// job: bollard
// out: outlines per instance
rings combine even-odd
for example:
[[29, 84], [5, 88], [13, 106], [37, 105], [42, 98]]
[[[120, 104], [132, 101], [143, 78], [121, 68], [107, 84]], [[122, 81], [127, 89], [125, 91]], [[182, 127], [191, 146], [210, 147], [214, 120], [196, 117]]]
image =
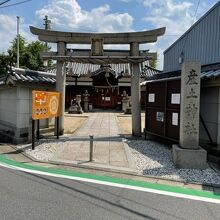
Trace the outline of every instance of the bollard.
[[89, 161], [93, 161], [93, 135], [90, 135], [90, 157]]

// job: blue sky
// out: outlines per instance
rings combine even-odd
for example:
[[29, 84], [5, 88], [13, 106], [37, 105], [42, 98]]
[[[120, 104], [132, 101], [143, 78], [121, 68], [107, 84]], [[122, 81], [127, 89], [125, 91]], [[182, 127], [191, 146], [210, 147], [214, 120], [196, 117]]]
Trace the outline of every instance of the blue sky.
[[[161, 37], [157, 43], [144, 45], [141, 46], [142, 49], [149, 49], [153, 52], [158, 52], [158, 68], [162, 70], [163, 60], [163, 51], [167, 48], [198, 19], [215, 4], [219, 0], [186, 0], [182, 1], [178, 0], [113, 0], [109, 1], [105, 0], [34, 0], [18, 5], [10, 7], [2, 7], [12, 4], [20, 2], [25, 0], [12, 0], [7, 3], [0, 6], [0, 52], [7, 51], [11, 41], [16, 35], [16, 15], [21, 17], [20, 29], [21, 33], [28, 41], [37, 40], [29, 31], [29, 25], [33, 25], [38, 27], [43, 28], [43, 17], [47, 14], [52, 21], [52, 29], [57, 30], [87, 32], [116, 32], [139, 31], [157, 28], [165, 26], [167, 28], [165, 36]], [[4, 1], [0, 0], [0, 3]]]

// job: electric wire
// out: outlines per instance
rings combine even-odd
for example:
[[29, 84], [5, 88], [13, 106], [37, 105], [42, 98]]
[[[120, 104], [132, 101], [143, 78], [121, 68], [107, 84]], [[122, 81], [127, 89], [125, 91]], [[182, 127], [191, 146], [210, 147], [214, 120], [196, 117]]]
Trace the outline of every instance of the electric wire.
[[22, 4], [28, 2], [33, 1], [31, 0], [27, 0], [19, 2], [12, 4], [10, 4], [5, 6], [1, 6], [0, 9], [3, 8], [11, 7], [14, 6]]
[[2, 5], [10, 1], [11, 0], [6, 0], [2, 2], [1, 1], [0, 5]]

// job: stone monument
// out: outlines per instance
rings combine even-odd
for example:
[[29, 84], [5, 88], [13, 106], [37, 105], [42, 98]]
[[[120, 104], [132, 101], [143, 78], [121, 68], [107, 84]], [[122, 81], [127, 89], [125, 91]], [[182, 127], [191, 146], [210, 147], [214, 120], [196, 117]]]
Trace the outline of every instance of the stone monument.
[[83, 97], [84, 105], [84, 112], [88, 112], [89, 108], [89, 103], [88, 105], [89, 101], [89, 96], [90, 96], [87, 89], [86, 91], [85, 89], [85, 93], [83, 95], [84, 99]]
[[71, 107], [70, 105], [68, 113], [71, 113], [82, 114], [83, 112], [81, 105], [81, 95], [76, 95], [76, 98], [73, 100], [71, 100]]
[[181, 80], [181, 101], [180, 124], [180, 146], [176, 145], [173, 145], [173, 157], [174, 163], [177, 167], [181, 168], [185, 168], [204, 169], [207, 167], [207, 152], [199, 146], [199, 124], [200, 116], [199, 118], [200, 112], [200, 78], [201, 66], [199, 62], [192, 61], [188, 61], [183, 63], [182, 67]]

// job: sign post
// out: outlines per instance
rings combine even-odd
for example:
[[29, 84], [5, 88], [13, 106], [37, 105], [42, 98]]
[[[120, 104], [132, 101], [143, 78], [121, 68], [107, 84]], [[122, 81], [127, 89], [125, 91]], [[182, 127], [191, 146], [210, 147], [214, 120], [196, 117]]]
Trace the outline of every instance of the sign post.
[[35, 122], [32, 118], [32, 150], [36, 149], [35, 148]]
[[[32, 149], [36, 148], [35, 147], [35, 120], [37, 120], [37, 138], [39, 141], [40, 135], [40, 119], [44, 119], [56, 117], [57, 124], [59, 124], [60, 106], [60, 98], [61, 96], [59, 92], [36, 91], [33, 91], [32, 94], [33, 105], [32, 114]], [[59, 139], [59, 126], [57, 126], [57, 139]]]

